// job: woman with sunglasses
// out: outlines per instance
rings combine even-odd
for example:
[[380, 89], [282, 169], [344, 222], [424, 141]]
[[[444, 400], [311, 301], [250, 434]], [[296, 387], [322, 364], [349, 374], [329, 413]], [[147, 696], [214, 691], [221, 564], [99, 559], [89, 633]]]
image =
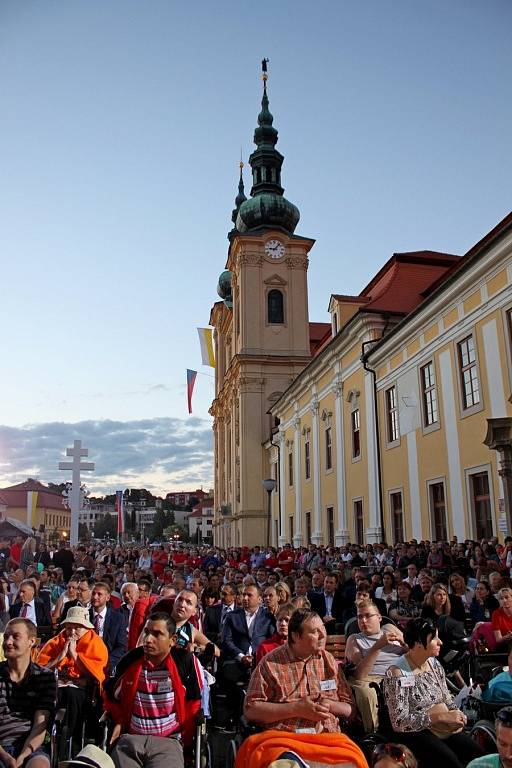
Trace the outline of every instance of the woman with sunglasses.
[[438, 765], [444, 768], [464, 768], [469, 761], [483, 754], [481, 748], [464, 731], [466, 716], [457, 709], [447, 688], [444, 671], [437, 658], [442, 645], [435, 626], [430, 619], [413, 619], [405, 626], [404, 641], [410, 650], [398, 659], [388, 670], [384, 678], [384, 695], [393, 731], [400, 733], [400, 740], [413, 751], [422, 766]]
[[383, 743], [376, 746], [372, 754], [370, 764], [372, 768], [396, 768], [397, 765], [404, 766], [404, 768], [418, 768], [418, 763], [415, 757], [409, 748], [403, 744]]

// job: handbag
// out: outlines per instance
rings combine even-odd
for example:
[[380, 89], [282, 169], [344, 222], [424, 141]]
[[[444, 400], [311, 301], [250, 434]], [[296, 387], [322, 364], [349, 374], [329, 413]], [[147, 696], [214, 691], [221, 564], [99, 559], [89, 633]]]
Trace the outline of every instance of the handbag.
[[[434, 735], [443, 740], [463, 730], [463, 726], [453, 723], [438, 722], [434, 725], [431, 725], [429, 729]], [[454, 710], [450, 710], [444, 701], [433, 706], [428, 712], [441, 712], [456, 711]], [[437, 669], [435, 668], [435, 664], [432, 664], [432, 668], [442, 694], [444, 694], [440, 678]]]

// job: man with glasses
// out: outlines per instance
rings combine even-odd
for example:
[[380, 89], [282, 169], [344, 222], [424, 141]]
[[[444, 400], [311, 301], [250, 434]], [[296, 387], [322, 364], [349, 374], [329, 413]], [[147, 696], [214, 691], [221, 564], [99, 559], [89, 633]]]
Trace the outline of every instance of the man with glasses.
[[92, 589], [95, 583], [93, 579], [81, 578], [79, 582], [78, 581], [77, 599], [66, 602], [63, 608], [61, 617], [60, 624], [64, 623], [69, 610], [74, 607], [83, 607], [89, 610], [91, 606]]
[[218, 604], [208, 607], [206, 610], [203, 622], [203, 630], [208, 639], [217, 645], [220, 645], [222, 631], [227, 615], [235, 609], [236, 587], [234, 584], [230, 583], [223, 585], [220, 594], [221, 600]]
[[512, 768], [512, 706], [506, 706], [497, 712], [495, 720], [496, 742], [498, 751], [497, 753], [485, 755], [477, 758], [468, 763], [467, 768]]
[[376, 605], [370, 601], [359, 602], [357, 613], [357, 619], [360, 632], [350, 635], [347, 641], [345, 655], [347, 662], [354, 667], [349, 680], [354, 692], [357, 705], [362, 717], [364, 728], [367, 733], [378, 729], [378, 721], [377, 694], [374, 688], [370, 687], [371, 682], [381, 683], [388, 668], [396, 663], [397, 657], [403, 655], [406, 651], [403, 641], [403, 634], [398, 628], [390, 624], [381, 627], [381, 621], [382, 617]]

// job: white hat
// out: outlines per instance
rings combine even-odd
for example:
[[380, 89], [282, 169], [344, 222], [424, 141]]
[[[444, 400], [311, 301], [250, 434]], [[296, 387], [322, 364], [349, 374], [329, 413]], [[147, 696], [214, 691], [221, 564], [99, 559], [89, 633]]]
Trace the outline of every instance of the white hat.
[[88, 609], [80, 606], [74, 606], [68, 610], [65, 619], [60, 623], [65, 624], [71, 623], [80, 625], [88, 629], [95, 629], [89, 618], [89, 613]]
[[98, 747], [92, 744], [89, 744], [81, 750], [74, 759], [66, 761], [59, 762], [59, 768], [64, 768], [67, 766], [85, 766], [88, 768], [115, 768], [114, 762], [108, 754]]

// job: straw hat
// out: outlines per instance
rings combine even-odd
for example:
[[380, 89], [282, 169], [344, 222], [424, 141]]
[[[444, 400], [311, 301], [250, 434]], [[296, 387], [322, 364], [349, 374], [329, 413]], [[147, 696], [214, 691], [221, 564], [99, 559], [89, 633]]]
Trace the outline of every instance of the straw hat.
[[115, 768], [114, 762], [108, 754], [98, 747], [92, 744], [89, 744], [78, 753], [74, 759], [66, 761], [59, 762], [59, 768], [64, 768], [67, 766], [85, 766], [88, 768]]
[[89, 609], [79, 606], [75, 606], [70, 608], [65, 618], [61, 623], [63, 624], [77, 624], [89, 629], [95, 629], [89, 618]]

